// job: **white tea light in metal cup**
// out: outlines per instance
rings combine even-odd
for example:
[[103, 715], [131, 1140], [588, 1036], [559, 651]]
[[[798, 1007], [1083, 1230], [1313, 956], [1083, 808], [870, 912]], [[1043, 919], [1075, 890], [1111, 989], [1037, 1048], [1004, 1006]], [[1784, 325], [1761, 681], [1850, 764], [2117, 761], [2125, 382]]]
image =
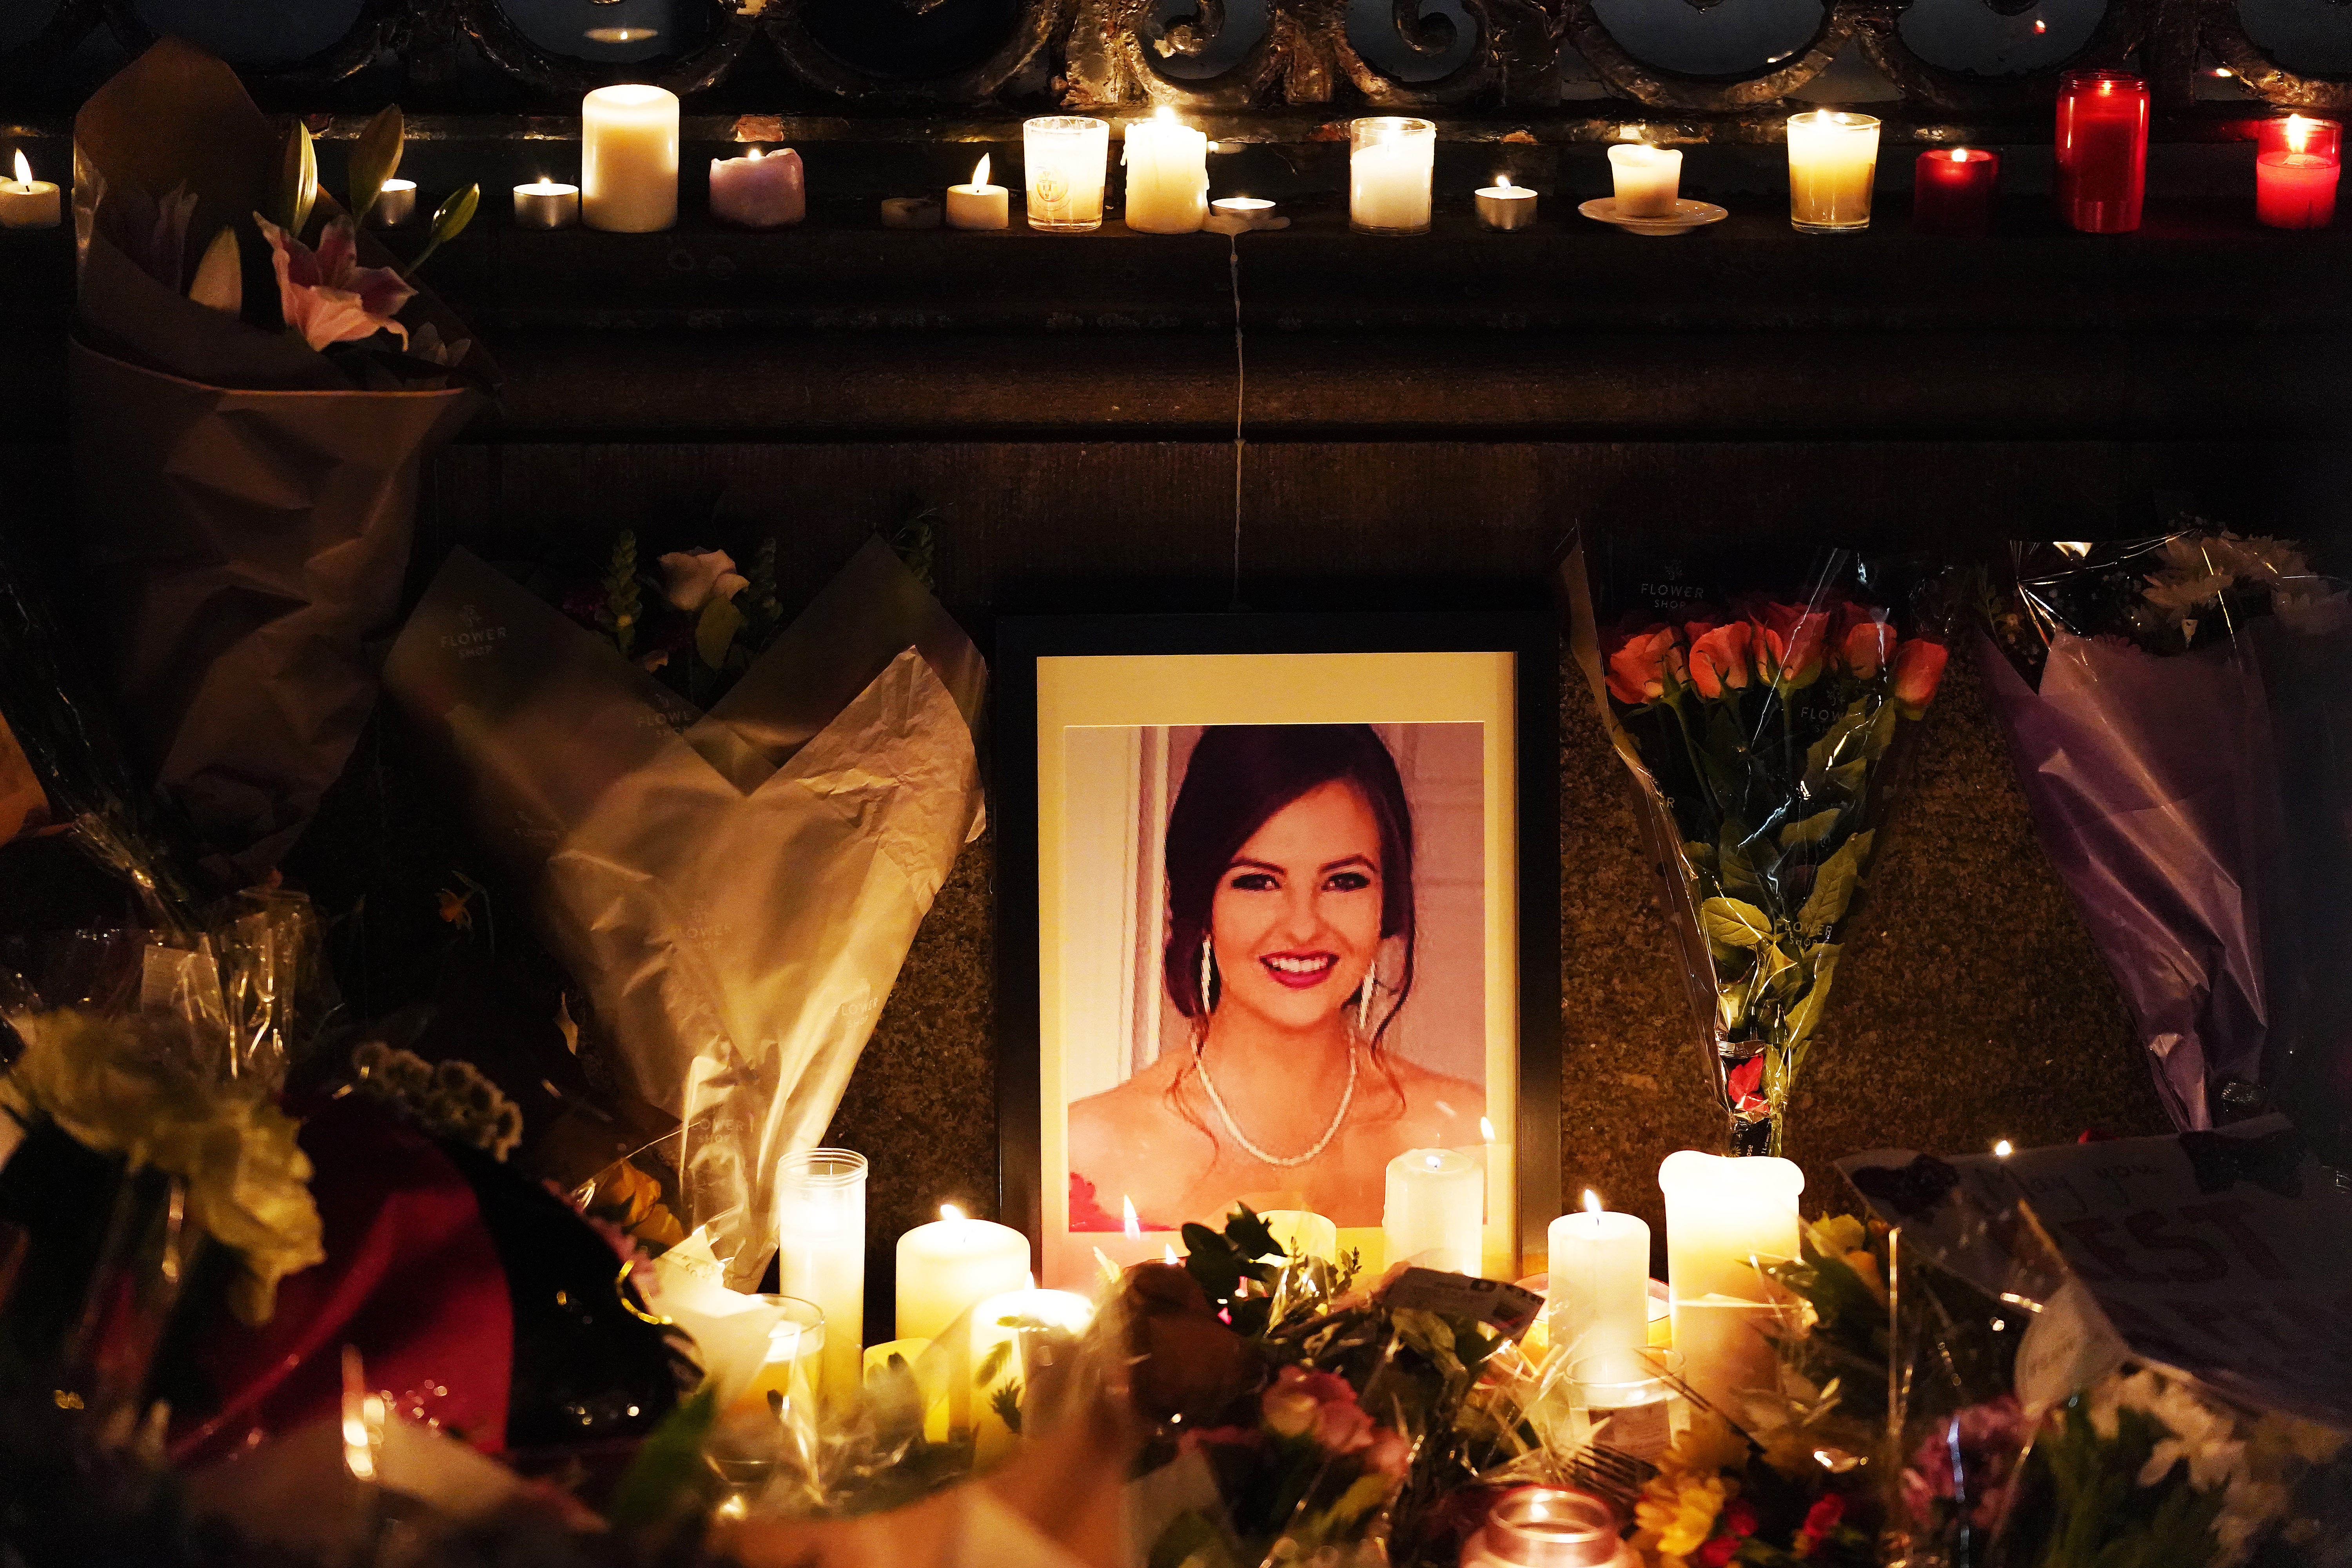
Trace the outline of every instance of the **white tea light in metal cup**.
[[1536, 191], [1512, 184], [1507, 175], [1498, 175], [1495, 184], [1474, 192], [1475, 213], [1481, 227], [1489, 231], [1508, 232], [1532, 227], [1537, 219], [1538, 199]]
[[414, 181], [392, 177], [383, 182], [375, 202], [369, 210], [368, 220], [373, 226], [386, 228], [397, 227], [409, 222], [415, 214], [417, 188]]
[[1350, 121], [1349, 226], [1360, 234], [1406, 236], [1426, 234], [1431, 226], [1431, 194], [1435, 142], [1435, 124], [1426, 120], [1398, 116], [1371, 116]]
[[513, 187], [514, 219], [518, 226], [550, 230], [571, 227], [580, 220], [580, 193], [578, 185], [542, 179]]
[[1023, 122], [1027, 222], [1032, 228], [1046, 232], [1087, 232], [1100, 227], [1108, 165], [1108, 122], [1084, 116], [1046, 116]]
[[1787, 123], [1791, 225], [1801, 232], [1828, 234], [1859, 232], [1869, 226], [1881, 121], [1864, 114], [1822, 110], [1791, 115]]

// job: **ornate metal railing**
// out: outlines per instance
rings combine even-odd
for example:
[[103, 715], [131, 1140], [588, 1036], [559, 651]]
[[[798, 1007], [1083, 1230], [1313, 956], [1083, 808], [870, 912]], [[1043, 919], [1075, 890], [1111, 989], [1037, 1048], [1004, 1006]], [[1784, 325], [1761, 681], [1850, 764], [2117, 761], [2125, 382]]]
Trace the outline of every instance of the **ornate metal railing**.
[[[392, 91], [425, 100], [467, 71], [494, 73], [550, 105], [603, 81], [648, 79], [688, 95], [724, 96], [747, 78], [781, 81], [794, 109], [982, 111], [1052, 102], [1093, 110], [1163, 103], [1211, 111], [1357, 104], [1465, 116], [1527, 115], [1563, 105], [1563, 81], [1599, 82], [1610, 97], [1568, 105], [1601, 117], [1629, 105], [1675, 114], [1750, 116], [1805, 88], [1852, 42], [1920, 114], [2024, 115], [2051, 99], [2058, 70], [2137, 59], [2152, 79], [2160, 108], [2186, 110], [2200, 69], [2222, 68], [2273, 106], [2352, 108], [2352, 75], [2293, 70], [2253, 39], [2234, 0], [2106, 0], [2096, 25], [2070, 56], [2019, 76], [1983, 75], [1931, 62], [1907, 43], [1900, 22], [1911, 0], [1826, 0], [1810, 40], [1729, 75], [1692, 75], [1639, 58], [1612, 32], [1596, 0], [1374, 0], [1383, 36], [1377, 49], [1360, 47], [1365, 0], [1004, 0], [986, 7], [995, 35], [937, 74], [892, 70], [835, 52], [814, 18], [822, 0], [674, 0], [694, 24], [683, 51], [622, 66], [562, 52], [537, 39], [497, 0], [362, 0], [347, 33], [301, 58], [246, 68], [249, 80], [279, 99], [331, 87], [371, 67], [391, 68]], [[32, 86], [101, 27], [131, 50], [152, 37], [133, 0], [62, 0], [42, 31], [0, 55], [0, 84]], [[951, 0], [863, 0], [904, 14], [909, 27]], [[1978, 0], [2003, 16], [2032, 11], [2037, 0]], [[1705, 9], [1717, 0], [1649, 0]], [[575, 0], [585, 17], [604, 0]]]

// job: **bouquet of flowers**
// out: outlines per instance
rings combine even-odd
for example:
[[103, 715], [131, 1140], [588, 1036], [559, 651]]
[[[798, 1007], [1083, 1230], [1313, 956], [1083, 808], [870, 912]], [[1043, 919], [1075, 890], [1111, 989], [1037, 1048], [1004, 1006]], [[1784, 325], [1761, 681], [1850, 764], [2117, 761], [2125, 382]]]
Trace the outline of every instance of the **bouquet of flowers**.
[[1977, 653], [2037, 829], [2123, 991], [2175, 1125], [2200, 1130], [2276, 1105], [2290, 1110], [2338, 1166], [2352, 1165], [2352, 1039], [2340, 1026], [2352, 1004], [2352, 972], [2335, 959], [2352, 936], [2352, 600], [2338, 583], [2315, 574], [2297, 546], [2187, 520], [2164, 536], [2119, 542], [2011, 544], [2002, 579], [1987, 586]]
[[1580, 548], [1564, 567], [1574, 646], [1612, 740], [1641, 789], [1644, 836], [1668, 882], [1669, 903], [1707, 1058], [1738, 1152], [1780, 1153], [1788, 1098], [1831, 993], [1845, 930], [1866, 880], [1903, 742], [1935, 695], [1947, 661], [1940, 574], [1829, 550], [1799, 571], [1779, 562], [1757, 570], [1727, 559], [1704, 574], [1685, 575], [1682, 565], [1597, 555], [1589, 566]]

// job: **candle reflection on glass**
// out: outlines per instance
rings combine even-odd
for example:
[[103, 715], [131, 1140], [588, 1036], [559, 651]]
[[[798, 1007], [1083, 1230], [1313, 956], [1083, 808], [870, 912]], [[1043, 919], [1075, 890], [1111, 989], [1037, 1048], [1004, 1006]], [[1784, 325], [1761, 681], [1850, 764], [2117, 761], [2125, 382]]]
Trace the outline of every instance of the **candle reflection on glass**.
[[2262, 123], [2258, 136], [2256, 217], [2263, 226], [2287, 229], [2321, 228], [2332, 224], [2340, 170], [2341, 126], [2337, 121], [2294, 114]]

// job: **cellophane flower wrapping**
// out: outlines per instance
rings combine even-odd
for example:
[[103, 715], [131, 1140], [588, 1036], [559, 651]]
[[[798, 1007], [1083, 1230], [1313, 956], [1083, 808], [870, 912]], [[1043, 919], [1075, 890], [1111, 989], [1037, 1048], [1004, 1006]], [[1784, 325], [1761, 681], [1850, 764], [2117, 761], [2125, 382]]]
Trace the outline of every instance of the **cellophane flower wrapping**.
[[2209, 1128], [2271, 1102], [2328, 1145], [2337, 1166], [2352, 1165], [2352, 971], [2339, 957], [2352, 943], [2352, 602], [2339, 581], [2316, 574], [2297, 545], [2190, 522], [2166, 535], [2109, 542], [2016, 543], [1986, 599], [1976, 650], [2038, 832], [2125, 994], [2159, 1092], [2177, 1127]]
[[1738, 1152], [1779, 1153], [1789, 1096], [1831, 994], [1846, 929], [1860, 902], [1904, 752], [1938, 687], [1947, 659], [1949, 584], [1945, 572], [1925, 562], [1879, 559], [1843, 550], [1719, 552], [1707, 559], [1664, 559], [1597, 539], [1573, 552], [1562, 569], [1574, 653], [1590, 681], [1605, 729], [1637, 784], [1645, 847], [1665, 878], [1668, 909], [1706, 1061]]

